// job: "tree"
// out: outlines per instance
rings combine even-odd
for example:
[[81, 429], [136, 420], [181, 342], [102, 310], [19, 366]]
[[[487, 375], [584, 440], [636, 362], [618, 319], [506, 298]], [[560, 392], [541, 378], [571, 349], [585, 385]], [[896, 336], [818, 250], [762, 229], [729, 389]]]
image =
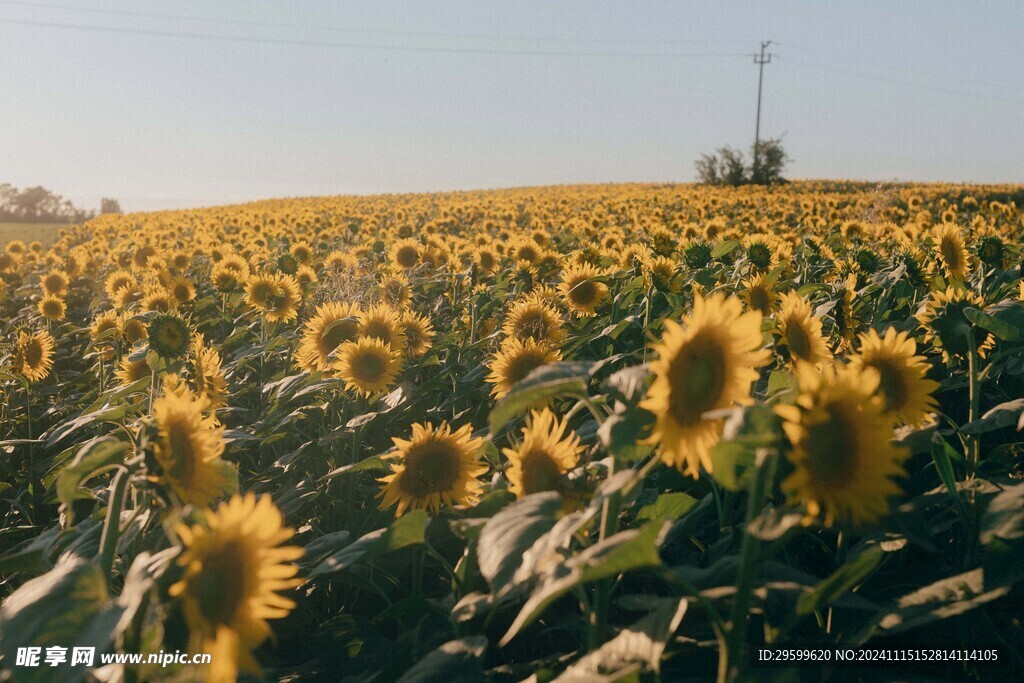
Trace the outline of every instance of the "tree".
[[21, 191], [9, 184], [1, 184], [0, 189], [0, 221], [28, 223], [73, 223], [85, 221], [92, 217], [94, 213], [76, 208], [71, 201], [65, 199], [41, 186], [27, 188]]
[[747, 184], [756, 184], [765, 185], [786, 182], [782, 174], [788, 159], [779, 139], [762, 140], [757, 146], [752, 146], [751, 165], [747, 166], [743, 152], [727, 146], [719, 148], [715, 154], [702, 156], [695, 164], [699, 182], [706, 184], [736, 186]]
[[100, 214], [119, 214], [123, 213], [118, 200], [111, 198], [103, 198], [101, 201]]

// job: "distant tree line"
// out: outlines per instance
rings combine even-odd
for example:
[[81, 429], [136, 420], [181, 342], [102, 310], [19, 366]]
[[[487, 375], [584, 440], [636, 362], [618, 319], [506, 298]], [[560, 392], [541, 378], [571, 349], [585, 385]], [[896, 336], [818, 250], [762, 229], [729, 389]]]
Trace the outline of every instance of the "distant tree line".
[[761, 140], [752, 151], [749, 163], [742, 151], [726, 146], [719, 148], [715, 154], [701, 156], [695, 165], [699, 182], [706, 184], [736, 186], [749, 184], [768, 185], [787, 182], [782, 173], [789, 158], [783, 148], [779, 139]]
[[[27, 188], [20, 190], [8, 183], [0, 184], [0, 222], [35, 223], [79, 223], [94, 217], [96, 212], [78, 208], [72, 202], [41, 186]], [[104, 198], [101, 202], [100, 213], [122, 213], [117, 199]]]

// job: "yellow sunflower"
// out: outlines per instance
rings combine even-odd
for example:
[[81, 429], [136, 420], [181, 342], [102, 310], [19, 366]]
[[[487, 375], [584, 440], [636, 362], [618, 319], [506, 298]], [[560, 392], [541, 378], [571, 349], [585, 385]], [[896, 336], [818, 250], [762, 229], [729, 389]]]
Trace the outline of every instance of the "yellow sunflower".
[[176, 307], [176, 302], [171, 296], [165, 288], [157, 286], [148, 290], [142, 297], [141, 302], [141, 306], [144, 311], [164, 312], [168, 312]]
[[53, 295], [62, 297], [67, 294], [70, 279], [67, 273], [62, 270], [52, 270], [43, 277], [40, 283], [45, 294]]
[[178, 525], [175, 530], [183, 548], [177, 562], [183, 570], [181, 579], [170, 587], [169, 595], [179, 600], [192, 638], [191, 650], [211, 654], [211, 663], [204, 679], [213, 683], [234, 682], [240, 670], [258, 675], [260, 668], [251, 652], [272, 634], [268, 620], [283, 618], [295, 607], [295, 603], [279, 594], [303, 584], [294, 561], [302, 556], [302, 548], [282, 545], [292, 537], [294, 531], [284, 526], [283, 516], [266, 494], [258, 499], [249, 492], [244, 497], [236, 495], [213, 510], [204, 511], [200, 523], [192, 526]]
[[14, 372], [22, 376], [29, 382], [38, 382], [44, 380], [50, 373], [53, 363], [54, 338], [47, 331], [42, 330], [33, 333], [21, 332], [19, 334], [13, 362]]
[[388, 345], [396, 352], [401, 353], [405, 352], [406, 340], [401, 313], [390, 305], [381, 303], [374, 305], [359, 314], [359, 333], [363, 336], [375, 338]]
[[400, 357], [390, 346], [377, 338], [360, 336], [357, 340], [343, 343], [336, 352], [336, 360], [333, 366], [339, 377], [345, 381], [347, 388], [366, 396], [389, 389], [401, 368]]
[[760, 312], [764, 317], [774, 314], [779, 296], [774, 288], [775, 284], [774, 279], [764, 273], [760, 273], [742, 282], [744, 289], [740, 296], [748, 309]]
[[435, 331], [429, 318], [420, 314], [412, 312], [407, 312], [402, 317], [403, 330], [406, 341], [405, 355], [409, 358], [418, 358], [424, 355], [431, 347], [435, 335]]
[[209, 401], [209, 409], [214, 410], [226, 405], [227, 382], [222, 369], [222, 358], [216, 349], [206, 345], [203, 334], [193, 334], [190, 350], [192, 366], [192, 379], [197, 393], [201, 396], [205, 396]]
[[104, 290], [109, 298], [112, 300], [118, 295], [120, 289], [125, 288], [133, 289], [136, 284], [136, 279], [134, 275], [127, 270], [119, 269], [107, 276], [104, 286]]
[[146, 324], [142, 319], [133, 316], [129, 314], [125, 314], [119, 320], [119, 324], [121, 331], [123, 337], [129, 346], [148, 338], [148, 328]]
[[122, 386], [128, 386], [135, 382], [152, 376], [152, 370], [145, 358], [136, 361], [130, 360], [130, 356], [125, 356], [120, 360], [119, 367], [114, 373]]
[[831, 360], [832, 356], [822, 332], [822, 321], [814, 316], [809, 303], [795, 291], [781, 295], [779, 312], [776, 317], [781, 337], [778, 343], [787, 350], [791, 361], [803, 361], [815, 364], [820, 364]]
[[562, 476], [576, 466], [583, 448], [580, 444], [579, 438], [568, 426], [566, 421], [559, 421], [556, 415], [546, 408], [539, 411], [533, 411], [522, 431], [522, 441], [513, 448], [502, 449], [509, 462], [506, 474], [510, 483], [510, 491], [518, 497], [544, 491], [561, 491], [563, 487]]
[[514, 338], [524, 342], [528, 339], [532, 338], [539, 342], [546, 342], [554, 346], [561, 344], [568, 336], [562, 325], [562, 318], [558, 311], [551, 306], [533, 297], [529, 297], [513, 304], [506, 316], [502, 329], [503, 333], [509, 338]]
[[166, 290], [176, 306], [193, 300], [196, 295], [195, 287], [189, 279], [183, 276], [178, 276], [171, 281]]
[[874, 329], [860, 336], [860, 350], [849, 359], [855, 368], [874, 368], [879, 374], [880, 379], [878, 392], [882, 399], [883, 411], [896, 422], [916, 427], [929, 423], [938, 405], [932, 395], [939, 387], [938, 383], [925, 377], [929, 367], [924, 357], [916, 355], [916, 343], [907, 332], [899, 332], [893, 327], [889, 327], [883, 338]]
[[825, 366], [821, 372], [810, 364], [798, 363], [797, 375], [800, 392], [795, 405], [777, 407], [776, 411], [784, 421], [783, 427], [792, 445], [788, 455], [796, 470], [781, 483], [791, 502], [804, 504], [811, 517], [823, 516], [826, 526], [838, 521], [845, 524], [870, 523], [888, 514], [888, 497], [900, 493], [900, 488], [893, 479], [905, 475], [902, 465], [907, 453], [893, 444], [892, 417], [884, 411], [882, 399], [878, 395], [881, 375], [874, 369], [851, 366]]
[[755, 311], [743, 313], [740, 299], [717, 293], [705, 298], [696, 295], [692, 313], [683, 319], [682, 325], [666, 319], [662, 341], [653, 347], [659, 358], [650, 364], [655, 378], [641, 407], [655, 414], [657, 421], [653, 432], [647, 443], [659, 444], [662, 460], [696, 478], [701, 466], [711, 472], [710, 449], [719, 441], [724, 423], [723, 419], [705, 419], [705, 413], [750, 402], [750, 386], [759, 376], [757, 369], [770, 360], [770, 351], [762, 349], [761, 314]]
[[933, 236], [936, 259], [941, 267], [946, 278], [962, 282], [965, 278], [968, 270], [971, 266], [971, 258], [958, 227], [952, 223], [942, 223], [934, 228]]
[[208, 415], [209, 399], [205, 396], [196, 396], [173, 374], [164, 376], [162, 395], [153, 402], [152, 414], [156, 425], [157, 437], [154, 446], [154, 456], [162, 472], [153, 479], [166, 486], [183, 502], [204, 506], [232, 490], [234, 484], [231, 465], [221, 459], [224, 448], [223, 429], [217, 426], [213, 417]]
[[426, 509], [434, 513], [445, 506], [475, 503], [483, 486], [477, 478], [487, 472], [487, 465], [480, 460], [484, 439], [472, 437], [472, 427], [467, 424], [453, 432], [446, 422], [442, 422], [436, 430], [431, 424], [413, 424], [411, 440], [392, 439], [398, 451], [397, 462], [391, 464], [391, 474], [379, 479], [383, 486], [378, 496], [381, 500], [379, 509], [386, 509], [397, 504], [396, 517], [408, 509]]
[[972, 336], [976, 351], [983, 358], [996, 342], [988, 331], [970, 322], [963, 311], [967, 308], [973, 308], [980, 311], [984, 309], [984, 301], [977, 294], [960, 288], [950, 287], [944, 292], [932, 292], [929, 298], [917, 315], [917, 319], [926, 332], [925, 339], [930, 342], [935, 349], [941, 351], [944, 360], [948, 365], [955, 358], [962, 358], [968, 355], [970, 347], [969, 336]]
[[391, 246], [390, 253], [391, 261], [400, 268], [405, 269], [410, 269], [419, 264], [421, 257], [421, 249], [422, 245], [416, 240], [407, 238], [398, 240]]
[[297, 307], [301, 300], [301, 290], [296, 280], [290, 275], [282, 273], [264, 274], [250, 276], [246, 284], [246, 302], [261, 313], [267, 322], [273, 323], [290, 321], [297, 317], [298, 313]]
[[303, 370], [310, 372], [327, 370], [331, 365], [330, 355], [343, 343], [356, 340], [358, 336], [358, 318], [360, 311], [358, 305], [329, 302], [317, 307], [313, 316], [304, 326], [303, 335], [295, 356], [296, 364]]
[[63, 299], [58, 296], [50, 294], [43, 297], [38, 304], [38, 310], [41, 316], [50, 321], [56, 321], [63, 320], [66, 313], [67, 307]]
[[558, 290], [564, 299], [570, 310], [579, 316], [584, 317], [596, 315], [596, 308], [604, 302], [608, 295], [608, 286], [597, 280], [602, 274], [600, 270], [589, 264], [581, 263], [566, 269], [562, 274]]
[[504, 341], [496, 354], [487, 365], [490, 372], [485, 381], [492, 385], [491, 394], [498, 400], [510, 391], [513, 385], [528, 376], [533, 370], [546, 364], [562, 360], [561, 352], [546, 343], [529, 338], [524, 342], [513, 336]]

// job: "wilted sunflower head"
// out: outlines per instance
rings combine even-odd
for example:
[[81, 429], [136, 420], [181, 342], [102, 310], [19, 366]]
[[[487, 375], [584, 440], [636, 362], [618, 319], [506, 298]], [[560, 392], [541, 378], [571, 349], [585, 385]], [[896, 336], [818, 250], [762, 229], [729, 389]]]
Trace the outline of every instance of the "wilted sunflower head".
[[14, 371], [32, 383], [44, 380], [49, 374], [53, 364], [54, 339], [46, 330], [31, 332], [19, 332], [14, 358]]
[[163, 358], [172, 359], [180, 358], [188, 352], [191, 336], [191, 330], [184, 319], [172, 313], [162, 313], [151, 319], [148, 326], [147, 335], [151, 349]]
[[717, 293], [706, 298], [696, 295], [692, 313], [684, 318], [681, 325], [667, 319], [661, 342], [653, 346], [658, 358], [650, 365], [655, 378], [641, 406], [655, 415], [657, 422], [648, 443], [659, 444], [662, 460], [696, 478], [702, 465], [709, 473], [713, 468], [709, 451], [720, 439], [724, 420], [705, 418], [706, 413], [750, 402], [750, 386], [759, 376], [758, 368], [768, 362], [771, 354], [762, 347], [761, 314], [755, 311], [743, 313], [740, 299]]
[[826, 365], [820, 372], [811, 364], [801, 363], [796, 367], [800, 393], [795, 405], [779, 406], [776, 411], [784, 421], [783, 428], [793, 448], [787, 454], [795, 469], [781, 485], [793, 503], [805, 505], [810, 518], [822, 516], [826, 526], [835, 522], [855, 525], [873, 522], [888, 513], [888, 497], [899, 493], [900, 487], [892, 480], [905, 474], [901, 464], [908, 453], [892, 444], [892, 418], [884, 412], [878, 392], [880, 376], [874, 368]]
[[301, 585], [295, 560], [303, 555], [301, 547], [280, 545], [292, 537], [294, 531], [284, 526], [284, 518], [266, 494], [257, 500], [253, 493], [235, 495], [216, 509], [205, 511], [200, 522], [194, 526], [179, 525], [175, 530], [183, 548], [177, 562], [183, 571], [181, 579], [169, 588], [170, 596], [179, 600], [192, 638], [192, 649], [211, 654], [210, 670], [205, 678], [211, 681], [235, 681], [239, 670], [259, 674], [260, 668], [251, 652], [272, 634], [267, 619], [284, 618], [296, 604], [279, 593]]
[[575, 466], [583, 449], [576, 434], [569, 428], [566, 421], [561, 421], [548, 408], [533, 411], [522, 431], [522, 440], [512, 448], [503, 449], [509, 464], [506, 472], [510, 485], [510, 491], [518, 497], [545, 491], [561, 491], [563, 487], [563, 476]]
[[358, 318], [360, 311], [358, 305], [345, 303], [329, 302], [318, 307], [313, 317], [305, 324], [301, 341], [296, 353], [296, 363], [302, 369], [308, 372], [328, 370], [332, 362], [330, 357], [342, 343], [356, 340], [358, 336]]
[[43, 297], [38, 304], [38, 310], [41, 316], [46, 319], [52, 321], [56, 321], [63, 320], [66, 313], [67, 307], [63, 299], [58, 296], [50, 294]]
[[409, 304], [412, 299], [412, 290], [406, 277], [400, 274], [393, 273], [389, 273], [382, 278], [378, 286], [381, 301], [391, 306], [397, 310], [402, 310]]
[[345, 381], [347, 387], [365, 396], [387, 390], [393, 383], [401, 367], [399, 354], [389, 345], [374, 337], [359, 336], [356, 341], [343, 343], [336, 352], [336, 360], [333, 366], [339, 377]]
[[397, 450], [395, 461], [391, 465], [391, 474], [378, 480], [383, 484], [379, 494], [381, 510], [397, 505], [396, 516], [400, 516], [406, 509], [426, 509], [435, 513], [443, 507], [475, 503], [483, 486], [477, 478], [487, 471], [487, 465], [480, 460], [484, 439], [472, 437], [472, 427], [467, 424], [453, 432], [446, 421], [436, 428], [430, 424], [413, 424], [411, 440], [392, 438]]
[[582, 263], [566, 269], [563, 273], [558, 289], [570, 310], [577, 315], [583, 317], [596, 315], [596, 308], [604, 302], [608, 295], [608, 286], [598, 280], [602, 275], [601, 271], [589, 264]]

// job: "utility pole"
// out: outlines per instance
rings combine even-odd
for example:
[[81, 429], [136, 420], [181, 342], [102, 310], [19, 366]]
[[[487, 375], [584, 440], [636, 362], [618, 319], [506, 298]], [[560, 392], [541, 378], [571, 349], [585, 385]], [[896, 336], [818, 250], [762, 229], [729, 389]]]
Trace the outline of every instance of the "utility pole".
[[761, 101], [764, 65], [771, 62], [772, 53], [765, 55], [765, 50], [773, 41], [770, 40], [761, 42], [760, 54], [753, 55], [755, 64], [759, 65], [759, 73], [757, 103], [755, 134], [755, 140], [753, 152], [753, 160], [752, 179], [758, 178], [758, 165], [760, 157], [759, 142], [759, 138], [761, 107]]

